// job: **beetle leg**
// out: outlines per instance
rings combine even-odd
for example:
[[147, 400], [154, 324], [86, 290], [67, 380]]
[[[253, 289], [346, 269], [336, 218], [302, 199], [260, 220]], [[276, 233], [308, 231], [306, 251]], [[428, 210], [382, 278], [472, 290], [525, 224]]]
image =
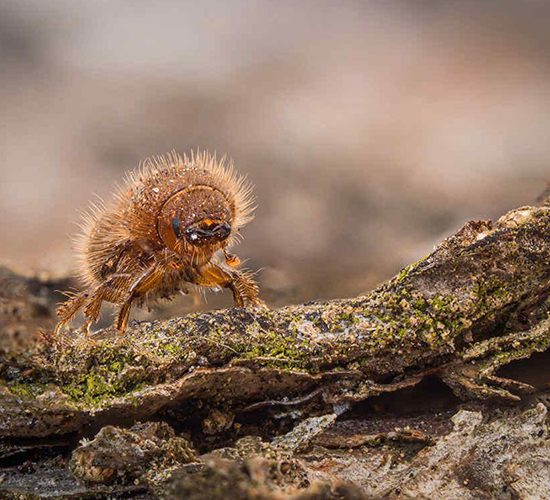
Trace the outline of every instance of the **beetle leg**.
[[121, 291], [127, 288], [128, 277], [123, 275], [115, 275], [111, 279], [95, 288], [91, 293], [84, 291], [72, 296], [57, 308], [57, 314], [60, 320], [56, 326], [54, 332], [56, 334], [60, 332], [64, 325], [70, 322], [83, 307], [86, 319], [85, 328], [86, 337], [88, 336], [91, 324], [97, 321], [99, 316], [102, 303], [105, 300], [115, 301], [120, 295]]
[[127, 327], [131, 305], [133, 299], [132, 297], [125, 301], [120, 308], [118, 314], [117, 313], [116, 325], [119, 335], [123, 335]]
[[238, 307], [248, 306], [265, 307], [265, 303], [260, 299], [258, 286], [252, 277], [252, 274], [246, 271], [231, 269], [224, 269], [212, 263], [201, 268], [192, 276], [193, 282], [199, 285], [208, 287], [219, 286], [230, 289], [232, 291], [235, 304]]
[[267, 307], [264, 301], [260, 298], [258, 285], [254, 279], [252, 272], [245, 270], [232, 270], [233, 286], [239, 295], [243, 298], [245, 306], [250, 306], [263, 308]]
[[56, 335], [60, 332], [63, 326], [70, 322], [87, 301], [88, 297], [88, 293], [82, 292], [71, 296], [64, 302], [59, 305], [56, 310], [56, 314], [60, 318], [55, 328], [54, 333]]
[[103, 286], [97, 288], [89, 299], [84, 309], [84, 313], [86, 320], [84, 326], [84, 332], [86, 337], [88, 337], [90, 333], [90, 329], [92, 324], [96, 322], [99, 316], [101, 308], [102, 303], [104, 299], [105, 289]]
[[128, 322], [131, 305], [135, 298], [144, 295], [149, 291], [153, 289], [161, 282], [164, 277], [166, 270], [164, 266], [155, 263], [141, 274], [137, 278], [131, 285], [128, 290], [118, 313], [116, 321], [116, 327], [120, 335], [122, 335], [126, 329]]

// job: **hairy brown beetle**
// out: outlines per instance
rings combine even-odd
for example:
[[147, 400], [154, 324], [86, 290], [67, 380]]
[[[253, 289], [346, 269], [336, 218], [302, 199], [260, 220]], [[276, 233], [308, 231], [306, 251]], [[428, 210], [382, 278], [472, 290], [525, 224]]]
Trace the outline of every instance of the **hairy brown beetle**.
[[138, 170], [129, 174], [110, 204], [98, 203], [85, 215], [81, 233], [77, 240], [80, 276], [85, 286], [85, 291], [68, 294], [68, 300], [59, 306], [57, 332], [82, 309], [86, 318], [86, 332], [98, 318], [103, 300], [119, 305], [116, 327], [122, 333], [126, 330], [131, 304], [142, 305], [163, 298], [169, 299], [179, 292], [186, 291], [186, 283], [207, 287], [223, 287], [231, 289], [236, 306], [265, 306], [259, 295], [259, 289], [250, 272], [238, 269], [240, 260], [227, 252], [238, 237], [240, 228], [252, 219], [254, 200], [249, 182], [236, 174], [231, 164], [203, 151], [182, 156], [173, 152], [167, 155], [147, 159]]

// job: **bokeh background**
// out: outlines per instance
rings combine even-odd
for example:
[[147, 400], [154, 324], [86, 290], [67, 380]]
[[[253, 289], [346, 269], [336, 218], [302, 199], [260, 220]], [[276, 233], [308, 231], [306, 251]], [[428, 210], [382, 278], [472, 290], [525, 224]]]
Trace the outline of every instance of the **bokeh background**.
[[[550, 1], [492, 1], [182, 1], [0, 0], [0, 260], [20, 270], [66, 275], [72, 264], [70, 238], [79, 214], [95, 192], [106, 197], [117, 180], [143, 158], [174, 149], [183, 152], [199, 147], [227, 153], [255, 184], [259, 207], [238, 251], [258, 273], [265, 296], [273, 306], [312, 299], [355, 295], [371, 288], [430, 251], [432, 246], [470, 219], [493, 218], [514, 207], [534, 203], [550, 177]], [[226, 293], [202, 307], [230, 304]], [[191, 300], [176, 307], [191, 307]]]

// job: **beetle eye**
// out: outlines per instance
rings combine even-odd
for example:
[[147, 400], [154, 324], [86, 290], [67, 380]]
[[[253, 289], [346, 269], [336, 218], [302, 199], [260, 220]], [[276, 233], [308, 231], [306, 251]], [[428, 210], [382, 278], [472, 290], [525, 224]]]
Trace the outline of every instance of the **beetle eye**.
[[180, 220], [179, 216], [176, 216], [176, 217], [172, 219], [172, 227], [175, 234], [178, 239], [181, 238], [180, 225]]

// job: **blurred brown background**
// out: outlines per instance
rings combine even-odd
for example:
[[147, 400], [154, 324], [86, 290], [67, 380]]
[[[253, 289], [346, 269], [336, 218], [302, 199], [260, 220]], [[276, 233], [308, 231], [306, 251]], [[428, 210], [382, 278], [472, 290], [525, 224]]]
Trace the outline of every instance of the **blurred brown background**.
[[[255, 269], [263, 268], [259, 276], [267, 300], [274, 305], [306, 300], [358, 294], [396, 273], [401, 267], [428, 253], [434, 244], [472, 218], [493, 218], [514, 207], [535, 202], [550, 176], [550, 3], [531, 1], [204, 1], [198, 2], [154, 1], [0, 0], [0, 260], [19, 269], [67, 273], [72, 263], [69, 235], [93, 193], [108, 195], [115, 181], [145, 157], [174, 149], [207, 148], [230, 155], [255, 184], [259, 205], [256, 219], [245, 231], [245, 240], [237, 252]], [[229, 296], [209, 297], [208, 307], [230, 303]]]

